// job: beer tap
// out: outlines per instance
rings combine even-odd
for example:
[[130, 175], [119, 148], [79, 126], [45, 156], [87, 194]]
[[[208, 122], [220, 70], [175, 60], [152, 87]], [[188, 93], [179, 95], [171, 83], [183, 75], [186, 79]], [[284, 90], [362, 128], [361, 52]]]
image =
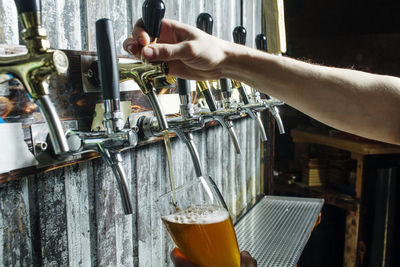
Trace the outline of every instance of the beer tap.
[[[280, 115], [279, 110], [277, 106], [282, 105], [285, 103], [271, 96], [267, 96], [268, 100], [267, 101], [269, 110], [275, 119], [276, 122], [279, 130], [280, 134], [284, 134], [285, 130]], [[258, 34], [255, 39], [257, 49], [263, 51], [267, 52], [267, 40], [265, 35], [263, 34]], [[257, 103], [261, 101], [259, 92], [254, 90], [253, 95], [253, 97]]]
[[0, 56], [0, 74], [8, 74], [16, 78], [22, 83], [31, 99], [38, 105], [47, 125], [49, 129], [49, 135], [55, 156], [60, 157], [66, 156], [70, 152], [61, 121], [49, 96], [49, 81], [52, 75], [66, 73], [69, 65], [67, 57], [62, 51], [50, 49], [50, 45], [47, 36], [47, 32], [42, 26], [41, 12], [39, 0], [15, 0], [16, 7], [23, 27], [22, 33], [22, 37], [25, 42], [28, 52], [25, 54], [6, 56]]
[[[180, 101], [180, 111], [181, 117], [168, 118], [169, 129], [177, 134], [181, 141], [184, 141], [189, 150], [197, 177], [203, 177], [204, 175], [197, 148], [194, 141], [192, 132], [203, 128], [206, 125], [202, 116], [194, 115], [194, 110], [191, 101], [190, 88], [189, 81], [183, 79], [171, 77], [173, 83], [177, 83]], [[142, 116], [144, 117], [139, 118], [138, 123], [144, 138], [147, 138], [159, 135], [160, 129], [158, 124], [154, 117]]]
[[[261, 140], [263, 141], [267, 141], [267, 136], [262, 120], [261, 115], [259, 112], [255, 112], [255, 110], [250, 108], [247, 108], [246, 105], [250, 104], [250, 101], [248, 96], [243, 86], [239, 81], [233, 80], [232, 81], [233, 86], [238, 90], [238, 91], [244, 104], [243, 108], [244, 110], [250, 117], [251, 118], [256, 121], [260, 131]], [[245, 45], [246, 41], [246, 37], [247, 33], [246, 29], [242, 26], [238, 26], [234, 28], [233, 32], [233, 36], [234, 42], [238, 44]]]
[[104, 123], [105, 132], [81, 132], [75, 131], [68, 133], [67, 137], [72, 151], [76, 154], [79, 154], [91, 151], [95, 151], [99, 153], [112, 170], [116, 179], [122, 202], [123, 209], [125, 214], [132, 214], [133, 210], [125, 174], [122, 163], [121, 151], [136, 146], [138, 139], [136, 129], [124, 129], [124, 123], [122, 113], [120, 109], [120, 99], [119, 76], [117, 59], [112, 22], [108, 19], [104, 18], [96, 21], [96, 37], [99, 71], [100, 85], [103, 93], [105, 114], [104, 112]]
[[[237, 137], [236, 132], [233, 127], [233, 123], [230, 119], [229, 116], [225, 116], [218, 112], [217, 107], [215, 100], [211, 91], [211, 86], [209, 81], [198, 81], [197, 85], [199, 89], [203, 95], [208, 105], [210, 112], [203, 112], [202, 115], [206, 116], [210, 116], [214, 119], [218, 121], [228, 132], [235, 148], [237, 154], [241, 154], [241, 149]], [[206, 13], [202, 13], [198, 15], [196, 23], [198, 28], [202, 30], [211, 35], [213, 26], [213, 20], [210, 14]]]
[[[194, 111], [193, 106], [191, 102], [190, 87], [189, 81], [182, 79], [178, 78], [177, 82], [179, 94], [181, 104], [180, 105], [180, 111], [181, 117], [183, 121], [188, 120], [194, 117]], [[179, 128], [175, 131], [181, 140], [185, 141], [191, 155], [194, 167], [197, 177], [203, 177], [204, 175], [201, 164], [199, 155], [196, 146], [194, 142], [193, 135], [191, 129]], [[204, 127], [204, 122], [201, 116], [200, 118], [200, 122]]]
[[[139, 87], [142, 92], [148, 99], [152, 108], [156, 118], [142, 118], [137, 122], [140, 130], [145, 129], [138, 134], [144, 133], [144, 137], [149, 137], [161, 133], [163, 137], [168, 160], [169, 174], [172, 189], [174, 189], [171, 147], [169, 135], [169, 126], [168, 121], [162, 108], [156, 93], [156, 89], [164, 86], [168, 70], [168, 66], [166, 62], [156, 63], [152, 63], [143, 58], [132, 62], [122, 62], [118, 63], [119, 71], [119, 81], [122, 82], [129, 80], [133, 80]], [[144, 28], [148, 33], [152, 42], [156, 42], [161, 30], [161, 22], [165, 12], [165, 3], [161, 0], [146, 0], [142, 6]], [[88, 71], [94, 78], [98, 73], [96, 64], [92, 64]], [[90, 83], [97, 88], [98, 85], [96, 79], [90, 79]]]

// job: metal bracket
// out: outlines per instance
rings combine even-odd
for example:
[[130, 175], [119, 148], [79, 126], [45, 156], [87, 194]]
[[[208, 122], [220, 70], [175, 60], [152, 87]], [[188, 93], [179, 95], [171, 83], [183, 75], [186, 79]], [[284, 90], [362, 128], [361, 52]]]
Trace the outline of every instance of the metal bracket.
[[[82, 156], [78, 155], [70, 156], [60, 159], [58, 159], [52, 155], [49, 151], [49, 147], [48, 138], [49, 130], [46, 123], [40, 123], [38, 124], [32, 124], [30, 127], [31, 131], [32, 141], [33, 153], [39, 163], [38, 167], [43, 167], [60, 163], [71, 160], [78, 159]], [[63, 128], [65, 133], [69, 131], [78, 129], [78, 123], [75, 119], [70, 121], [62, 121]]]
[[[90, 68], [93, 62], [97, 61], [97, 56], [83, 55], [81, 55], [81, 71], [82, 83], [83, 91], [86, 93], [98, 93], [102, 92], [99, 86], [94, 86], [93, 83], [90, 82], [91, 77], [95, 74], [92, 73]], [[121, 92], [128, 91], [133, 91], [140, 90], [139, 86], [132, 80], [128, 80], [121, 83], [120, 84], [120, 90]], [[122, 63], [135, 62], [135, 60], [127, 58], [119, 58], [119, 62]]]

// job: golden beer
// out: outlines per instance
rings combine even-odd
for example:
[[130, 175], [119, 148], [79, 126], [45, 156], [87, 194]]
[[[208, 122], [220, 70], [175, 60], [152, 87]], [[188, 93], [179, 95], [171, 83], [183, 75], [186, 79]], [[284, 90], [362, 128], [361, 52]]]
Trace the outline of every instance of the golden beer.
[[192, 206], [186, 209], [167, 216], [163, 216], [162, 219], [176, 245], [189, 260], [203, 267], [240, 267], [240, 256], [237, 241], [232, 222], [229, 215], [228, 211], [221, 207], [210, 205], [202, 205], [200, 206]]

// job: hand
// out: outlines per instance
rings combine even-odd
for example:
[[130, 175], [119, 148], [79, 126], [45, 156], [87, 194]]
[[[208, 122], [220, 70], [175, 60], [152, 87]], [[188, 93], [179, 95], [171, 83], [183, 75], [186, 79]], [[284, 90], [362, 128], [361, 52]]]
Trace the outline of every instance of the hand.
[[[178, 248], [175, 248], [171, 253], [171, 258], [175, 266], [176, 267], [199, 267], [199, 266], [189, 261], [182, 253]], [[242, 251], [241, 254], [241, 267], [257, 267], [257, 261], [253, 258], [251, 256], [248, 251]]]
[[231, 43], [225, 41], [212, 36], [196, 28], [173, 20], [163, 19], [160, 35], [157, 43], [150, 44], [150, 37], [143, 28], [143, 21], [141, 19], [136, 22], [132, 33], [132, 37], [127, 38], [124, 42], [123, 46], [126, 51], [138, 58], [142, 56], [151, 62], [156, 62], [163, 61], [168, 62], [169, 68], [169, 74], [175, 76], [186, 79], [198, 80], [213, 79], [221, 78], [222, 63], [227, 57], [224, 48]]

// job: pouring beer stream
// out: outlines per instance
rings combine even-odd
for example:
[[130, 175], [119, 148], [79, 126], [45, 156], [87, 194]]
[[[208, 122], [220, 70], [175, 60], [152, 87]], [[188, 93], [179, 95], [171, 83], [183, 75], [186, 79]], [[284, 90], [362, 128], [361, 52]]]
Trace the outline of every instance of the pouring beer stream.
[[[155, 43], [160, 34], [161, 28], [161, 23], [165, 13], [165, 3], [161, 0], [146, 0], [143, 4], [142, 9], [144, 28], [149, 35], [152, 43]], [[165, 115], [163, 111], [156, 95], [153, 88], [151, 91], [147, 89], [144, 93], [149, 99], [155, 113], [157, 117], [159, 124], [163, 137], [168, 161], [169, 171], [169, 175], [171, 190], [174, 191], [175, 189], [175, 185], [172, 162], [171, 145], [168, 128], [168, 124]], [[143, 59], [142, 60], [145, 64], [147, 61]]]

